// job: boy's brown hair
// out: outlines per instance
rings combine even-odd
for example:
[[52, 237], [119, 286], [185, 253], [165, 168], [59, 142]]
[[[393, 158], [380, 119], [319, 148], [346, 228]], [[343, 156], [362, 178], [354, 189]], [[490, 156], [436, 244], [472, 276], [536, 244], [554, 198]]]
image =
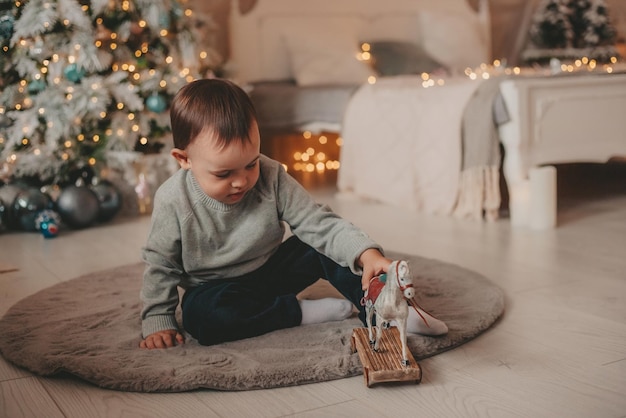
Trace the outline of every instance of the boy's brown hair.
[[183, 87], [175, 96], [170, 107], [170, 118], [173, 137], [174, 147], [183, 150], [200, 134], [209, 129], [216, 134], [218, 144], [223, 146], [234, 140], [244, 141], [249, 139], [249, 133], [252, 125], [256, 120], [256, 111], [253, 104], [248, 95], [244, 90], [232, 82], [222, 79], [200, 79], [192, 82]]

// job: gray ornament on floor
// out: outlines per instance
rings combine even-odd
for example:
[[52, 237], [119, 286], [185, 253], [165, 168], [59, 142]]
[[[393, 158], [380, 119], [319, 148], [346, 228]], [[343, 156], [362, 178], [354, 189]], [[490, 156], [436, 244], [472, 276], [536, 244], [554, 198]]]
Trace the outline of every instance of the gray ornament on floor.
[[100, 207], [100, 202], [95, 192], [86, 186], [76, 186], [72, 185], [63, 189], [60, 194], [57, 201], [57, 210], [63, 221], [69, 226], [73, 228], [84, 228], [93, 224], [98, 219]]
[[99, 200], [100, 209], [98, 217], [98, 221], [103, 222], [107, 222], [113, 219], [120, 209], [122, 204], [122, 198], [120, 193], [112, 183], [106, 180], [99, 180], [92, 188]]
[[6, 213], [4, 214], [5, 226], [8, 229], [14, 229], [18, 228], [13, 215], [13, 203], [20, 192], [24, 190], [24, 187], [14, 184], [6, 184], [0, 188], [0, 200], [4, 202], [5, 208]]
[[7, 221], [7, 208], [1, 198], [0, 201], [0, 233], [4, 231], [8, 228]]
[[19, 192], [14, 200], [12, 210], [12, 215], [14, 224], [24, 231], [35, 232], [39, 229], [37, 229], [35, 220], [39, 212], [52, 207], [52, 201], [50, 197], [38, 189], [33, 187], [30, 187]]

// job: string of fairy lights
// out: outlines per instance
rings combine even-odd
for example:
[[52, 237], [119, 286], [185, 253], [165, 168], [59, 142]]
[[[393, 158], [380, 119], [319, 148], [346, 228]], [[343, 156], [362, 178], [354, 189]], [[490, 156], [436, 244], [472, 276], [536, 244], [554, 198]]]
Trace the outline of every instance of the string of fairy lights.
[[336, 171], [340, 168], [340, 164], [337, 151], [342, 145], [342, 136], [332, 133], [325, 133], [315, 134], [310, 131], [303, 131], [300, 137], [305, 140], [306, 148], [302, 150], [297, 150], [292, 153], [293, 162], [290, 167], [286, 166], [286, 170], [292, 169], [296, 172], [308, 173], [312, 173], [316, 172], [322, 174], [327, 171]]
[[[605, 72], [609, 74], [614, 72], [617, 66], [624, 66], [617, 56], [611, 56], [606, 63], [600, 63], [595, 59], [587, 57], [583, 57], [565, 62], [561, 62], [560, 60], [552, 61], [549, 69], [554, 76], [557, 72], [567, 73], [572, 73], [580, 71], [592, 72], [597, 71]], [[482, 63], [476, 68], [466, 68], [463, 73], [470, 80], [488, 79], [495, 75], [508, 75], [541, 74], [544, 70], [543, 68], [539, 69], [532, 67], [507, 67], [505, 62], [496, 58], [491, 64], [486, 63]], [[442, 86], [446, 84], [445, 77], [424, 72], [420, 74], [422, 81], [422, 87], [426, 88], [438, 86]], [[365, 62], [372, 60], [371, 51], [371, 45], [368, 43], [361, 43], [361, 50], [357, 54], [357, 59]], [[377, 80], [376, 76], [371, 76], [367, 79], [369, 84], [375, 84]]]
[[[284, 165], [285, 169], [303, 173], [317, 173], [322, 174], [328, 171], [338, 170], [341, 166], [338, 157], [334, 159], [329, 155], [338, 156], [343, 140], [339, 134], [333, 133], [313, 133], [309, 131], [305, 131], [298, 135], [305, 144], [291, 153], [291, 162]], [[486, 80], [499, 75], [517, 76], [534, 73], [541, 73], [541, 69], [517, 67], [507, 67], [503, 61], [496, 59], [490, 64], [483, 63], [476, 68], [466, 68], [462, 74], [470, 80]], [[557, 71], [564, 73], [572, 73], [581, 71], [613, 73], [616, 69], [621, 64], [617, 57], [611, 57], [607, 63], [598, 63], [597, 60], [585, 57], [568, 62], [558, 62], [558, 68], [548, 68], [553, 75]], [[446, 85], [446, 76], [437, 75], [424, 72], [419, 75], [423, 88], [441, 87]], [[372, 60], [370, 43], [362, 43], [356, 58], [362, 61]], [[374, 76], [370, 76], [367, 82], [374, 85], [379, 80]]]

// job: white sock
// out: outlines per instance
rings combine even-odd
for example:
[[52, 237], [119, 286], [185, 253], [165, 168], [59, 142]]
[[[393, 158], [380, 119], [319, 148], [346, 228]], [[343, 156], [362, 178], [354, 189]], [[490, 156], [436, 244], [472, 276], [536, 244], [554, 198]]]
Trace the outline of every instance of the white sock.
[[302, 312], [302, 325], [313, 324], [325, 322], [342, 320], [348, 318], [352, 313], [352, 304], [349, 300], [334, 298], [322, 298], [324, 299], [310, 300], [301, 300], [299, 301]]
[[[409, 312], [407, 320], [407, 332], [430, 336], [437, 336], [446, 334], [448, 331], [447, 325], [442, 321], [433, 317], [424, 311], [418, 308], [420, 312], [426, 320], [427, 324], [424, 321], [418, 314], [413, 307], [409, 307]], [[391, 321], [391, 325], [397, 326], [396, 321]]]

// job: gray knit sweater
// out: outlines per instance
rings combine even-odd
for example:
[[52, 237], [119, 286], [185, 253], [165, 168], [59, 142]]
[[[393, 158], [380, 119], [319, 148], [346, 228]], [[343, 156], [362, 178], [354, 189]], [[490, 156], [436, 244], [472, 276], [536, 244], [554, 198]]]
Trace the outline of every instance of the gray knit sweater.
[[155, 196], [151, 228], [142, 255], [146, 265], [141, 296], [143, 307], [141, 314], [143, 337], [158, 331], [178, 328], [175, 313], [179, 300], [177, 286], [187, 289], [216, 278], [235, 278], [255, 270], [264, 264], [278, 248], [285, 236], [285, 222], [298, 238], [343, 266], [350, 267], [357, 275], [361, 272], [355, 261], [366, 248], [381, 248], [361, 230], [332, 212], [328, 207], [317, 204], [303, 187], [285, 172], [281, 164], [262, 155], [260, 161], [260, 177], [254, 188], [238, 203], [229, 205], [208, 197], [201, 189], [190, 170], [179, 170], [159, 188]]

